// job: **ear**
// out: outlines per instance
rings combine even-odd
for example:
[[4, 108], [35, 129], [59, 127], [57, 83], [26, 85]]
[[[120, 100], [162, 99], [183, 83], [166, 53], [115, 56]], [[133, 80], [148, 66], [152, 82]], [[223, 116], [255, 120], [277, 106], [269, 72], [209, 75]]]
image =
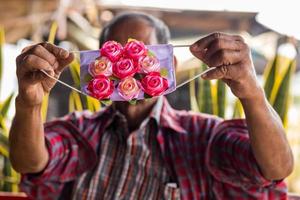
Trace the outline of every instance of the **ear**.
[[175, 68], [175, 72], [177, 69], [177, 64], [178, 64], [176, 56], [174, 54], [173, 59], [173, 63]]

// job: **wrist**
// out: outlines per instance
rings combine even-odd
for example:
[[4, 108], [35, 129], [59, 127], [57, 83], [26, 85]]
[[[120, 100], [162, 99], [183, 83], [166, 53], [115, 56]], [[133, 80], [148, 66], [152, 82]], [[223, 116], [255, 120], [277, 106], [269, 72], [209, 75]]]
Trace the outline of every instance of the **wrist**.
[[266, 102], [267, 102], [267, 99], [266, 99], [264, 91], [262, 87], [260, 87], [255, 91], [257, 92], [252, 92], [254, 93], [250, 96], [245, 98], [239, 98], [239, 99], [241, 102], [243, 106], [249, 105], [253, 105], [257, 106], [262, 105]]
[[41, 112], [41, 108], [42, 106], [41, 102], [40, 104], [30, 104], [23, 100], [23, 98], [19, 95], [18, 95], [15, 100], [16, 113], [25, 111], [26, 112]]

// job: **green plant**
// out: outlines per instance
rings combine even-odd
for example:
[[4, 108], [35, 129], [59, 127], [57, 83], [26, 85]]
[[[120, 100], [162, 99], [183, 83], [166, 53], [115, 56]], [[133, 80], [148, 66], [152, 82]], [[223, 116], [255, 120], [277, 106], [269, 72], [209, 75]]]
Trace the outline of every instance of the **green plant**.
[[288, 110], [290, 106], [291, 98], [290, 86], [295, 72], [296, 66], [296, 60], [285, 57], [280, 55], [276, 55], [274, 59], [267, 67], [264, 75], [265, 79], [264, 89], [266, 94], [266, 96], [270, 103], [276, 111], [280, 117], [285, 127], [287, 127], [288, 117], [287, 119]]
[[[270, 103], [279, 115], [285, 127], [287, 127], [287, 123], [288, 121], [287, 117], [288, 111], [291, 101], [291, 94], [290, 89], [291, 81], [295, 73], [296, 63], [295, 59], [291, 59], [284, 57], [280, 55], [276, 55], [274, 59], [269, 62], [265, 70], [264, 75], [264, 88], [266, 96]], [[200, 112], [217, 115], [224, 118], [226, 111], [226, 88], [225, 84], [221, 81], [207, 81], [200, 78], [196, 81], [192, 81], [189, 85], [191, 108], [193, 111]], [[242, 106], [240, 101], [237, 98], [233, 106], [233, 118], [243, 118], [244, 114]], [[199, 70], [194, 69], [190, 70], [190, 78], [200, 71], [203, 71], [208, 67], [202, 63]]]
[[[48, 42], [53, 44], [55, 39], [55, 36], [57, 32], [58, 26], [57, 22], [53, 21], [51, 25], [49, 34], [48, 38]], [[41, 111], [42, 109], [42, 117], [44, 122], [46, 121], [47, 117], [48, 106], [49, 102], [48, 104], [49, 98], [49, 93], [45, 95], [43, 99], [42, 107]]]
[[[18, 190], [18, 186], [20, 178], [20, 176], [12, 167], [9, 158], [8, 134], [7, 120], [7, 114], [13, 98], [14, 94], [10, 94], [3, 102], [0, 102], [0, 191], [6, 191], [17, 192]], [[4, 29], [0, 27], [0, 90], [1, 88], [2, 71], [3, 67], [3, 56], [4, 34]]]
[[[226, 99], [226, 86], [222, 81], [218, 80], [214, 80], [208, 81], [209, 80], [204, 80], [200, 78], [196, 81], [191, 81], [189, 85], [190, 87], [190, 94], [191, 108], [193, 111], [200, 112], [217, 115], [217, 116], [221, 117], [225, 117]], [[199, 70], [192, 69], [190, 72], [190, 78], [194, 76], [196, 71], [198, 74]], [[203, 71], [208, 68], [205, 64], [201, 63], [200, 67], [200, 71]], [[196, 88], [198, 88], [198, 92], [197, 90]], [[197, 93], [198, 95], [195, 94]]]

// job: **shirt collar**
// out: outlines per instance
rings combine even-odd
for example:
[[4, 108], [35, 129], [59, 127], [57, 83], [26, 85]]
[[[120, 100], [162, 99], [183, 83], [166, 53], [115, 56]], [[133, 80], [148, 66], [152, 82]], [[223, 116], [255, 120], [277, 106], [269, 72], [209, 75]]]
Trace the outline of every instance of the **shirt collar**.
[[187, 132], [184, 127], [181, 126], [182, 115], [180, 115], [181, 111], [178, 111], [172, 108], [168, 102], [167, 98], [163, 96], [162, 101], [163, 101], [162, 106], [160, 117], [160, 126], [166, 128], [174, 130], [175, 133], [187, 133]]
[[[179, 113], [181, 111], [177, 111], [171, 107], [167, 100], [165, 96], [160, 96], [157, 101], [149, 115], [142, 123], [143, 123], [147, 120], [152, 119], [150, 118], [154, 119], [158, 126], [164, 128], [171, 129], [176, 133], [187, 133], [186, 131], [181, 125], [180, 120], [181, 122], [181, 117]], [[106, 125], [110, 125], [113, 121], [118, 112], [112, 107], [114, 106], [109, 106], [104, 112], [103, 114], [109, 118], [109, 119]]]

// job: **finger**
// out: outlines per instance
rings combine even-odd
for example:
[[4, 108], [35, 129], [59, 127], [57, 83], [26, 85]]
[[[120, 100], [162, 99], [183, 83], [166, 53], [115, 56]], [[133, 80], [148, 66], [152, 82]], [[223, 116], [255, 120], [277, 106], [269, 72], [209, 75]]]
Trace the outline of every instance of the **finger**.
[[236, 80], [240, 77], [243, 70], [241, 70], [241, 65], [239, 64], [234, 64], [236, 65], [231, 65], [225, 66], [225, 65], [217, 67], [216, 66], [213, 70], [209, 70], [204, 74], [200, 77], [206, 80], [219, 79], [232, 79]]
[[215, 32], [199, 40], [193, 44], [191, 46], [191, 51], [195, 52], [200, 51], [208, 47], [211, 42], [217, 39], [237, 40], [243, 41], [241, 40], [243, 40], [241, 36], [235, 35], [231, 35], [223, 33], [217, 32]]
[[35, 45], [34, 47], [29, 50], [28, 49], [28, 54], [33, 54], [45, 60], [56, 69], [58, 67], [58, 63], [56, 57], [41, 45]]
[[73, 53], [69, 53], [69, 56], [67, 58], [59, 60], [58, 63], [59, 61], [59, 66], [56, 71], [57, 72], [59, 73], [63, 71], [74, 59], [74, 55]]
[[241, 51], [229, 50], [225, 50], [223, 49], [218, 51], [208, 58], [205, 57], [203, 60], [209, 67], [215, 67], [225, 65], [229, 65], [236, 64], [240, 62], [244, 56], [242, 52]]
[[45, 60], [35, 55], [31, 54], [28, 54], [30, 55], [26, 55], [23, 59], [23, 61], [22, 65], [20, 65], [18, 69], [24, 72], [31, 71], [37, 71], [42, 69], [48, 71], [53, 71], [53, 67]]
[[234, 40], [223, 39], [219, 39], [211, 42], [207, 49], [207, 50], [203, 56], [204, 57], [209, 58], [218, 51], [222, 49], [231, 50], [236, 50], [238, 51], [243, 49], [244, 47], [245, 49], [246, 44], [240, 41]]
[[66, 50], [55, 45], [48, 43], [42, 43], [41, 45], [54, 55], [57, 59], [65, 59], [69, 57], [69, 52]]
[[216, 32], [216, 33], [211, 34], [199, 40], [190, 46], [190, 50], [193, 55], [200, 59], [202, 59], [202, 55], [206, 52], [208, 47], [212, 41], [217, 40], [223, 39], [227, 40], [236, 41], [241, 41], [244, 39], [240, 36], [236, 35], [231, 35], [223, 33]]
[[22, 49], [21, 53], [25, 53], [26, 52], [35, 46], [36, 45], [30, 45]]

